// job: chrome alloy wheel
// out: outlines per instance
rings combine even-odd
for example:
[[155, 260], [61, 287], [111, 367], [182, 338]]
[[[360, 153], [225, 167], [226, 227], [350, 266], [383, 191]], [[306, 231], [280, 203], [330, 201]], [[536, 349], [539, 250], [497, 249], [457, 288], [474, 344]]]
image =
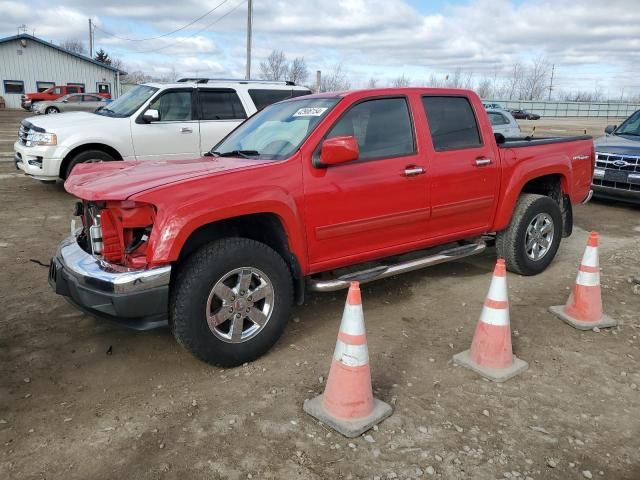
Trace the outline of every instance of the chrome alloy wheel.
[[534, 217], [526, 229], [525, 242], [525, 250], [528, 257], [532, 260], [537, 261], [543, 258], [549, 251], [553, 242], [554, 236], [554, 223], [552, 217], [546, 213], [540, 213]]
[[267, 275], [259, 269], [252, 267], [241, 267], [233, 270], [224, 275], [214, 286], [209, 295], [206, 307], [206, 315], [209, 328], [216, 337], [228, 343], [241, 343], [257, 335], [267, 324], [273, 312], [275, 294], [273, 285]]

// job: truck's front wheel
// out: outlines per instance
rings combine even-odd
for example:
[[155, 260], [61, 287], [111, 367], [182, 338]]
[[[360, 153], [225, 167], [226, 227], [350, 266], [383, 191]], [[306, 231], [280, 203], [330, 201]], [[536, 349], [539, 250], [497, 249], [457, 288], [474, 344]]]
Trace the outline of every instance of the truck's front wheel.
[[555, 256], [560, 244], [562, 233], [562, 216], [559, 205], [548, 196], [533, 194], [522, 194], [517, 203], [510, 223], [506, 230], [497, 233], [496, 246], [499, 255], [505, 259], [507, 267], [510, 271], [523, 275], [534, 275], [540, 273], [546, 269]]
[[269, 350], [281, 335], [287, 323], [293, 298], [293, 283], [289, 268], [279, 254], [266, 245], [253, 240], [241, 238], [226, 238], [206, 245], [191, 255], [179, 271], [172, 290], [170, 310], [170, 321], [173, 333], [178, 342], [198, 358], [208, 363], [225, 367], [237, 366], [257, 358]]

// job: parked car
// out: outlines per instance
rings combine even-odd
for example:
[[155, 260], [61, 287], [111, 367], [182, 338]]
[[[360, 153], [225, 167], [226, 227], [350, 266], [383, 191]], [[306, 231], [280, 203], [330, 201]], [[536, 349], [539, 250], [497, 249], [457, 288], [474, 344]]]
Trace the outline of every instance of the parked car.
[[522, 133], [518, 123], [508, 111], [500, 109], [487, 109], [487, 114], [493, 128], [494, 133], [499, 133], [503, 135], [507, 138], [517, 138], [522, 137]]
[[37, 114], [55, 114], [65, 112], [77, 111], [94, 112], [98, 109], [107, 105], [107, 99], [96, 94], [70, 94], [53, 101], [42, 101], [37, 103], [33, 108], [33, 112]]
[[595, 196], [631, 202], [640, 203], [640, 110], [635, 112], [623, 122], [620, 126], [612, 125], [607, 126], [605, 130], [606, 136], [595, 139], [596, 159], [596, 165], [592, 187]]
[[[36, 92], [23, 94], [21, 98], [21, 104], [24, 109], [28, 111], [32, 110], [33, 106], [42, 101], [51, 101], [56, 100], [63, 96], [74, 93], [84, 93], [84, 87], [77, 85], [63, 85], [61, 86], [54, 86], [42, 92]], [[99, 95], [105, 98], [111, 98], [110, 94], [106, 93], [99, 93]]]
[[526, 111], [527, 110], [515, 109], [511, 109], [510, 112], [513, 116], [513, 117], [517, 119], [536, 120], [540, 119], [540, 115]]
[[54, 181], [59, 178], [65, 179], [76, 164], [90, 161], [129, 160], [185, 159], [199, 158], [244, 120], [265, 106], [284, 99], [312, 93], [307, 88], [289, 85], [285, 82], [241, 81], [211, 81], [207, 83], [143, 84], [135, 87], [95, 113], [77, 112], [61, 116], [31, 117], [22, 121], [18, 140], [14, 145], [16, 166], [34, 178], [43, 181]]
[[469, 90], [392, 88], [312, 95], [272, 104], [246, 121], [213, 148], [208, 155], [196, 161], [112, 162], [78, 165], [64, 184], [67, 191], [79, 199], [75, 210], [83, 227], [62, 242], [50, 265], [49, 280], [54, 289], [86, 312], [140, 329], [169, 324], [179, 343], [207, 363], [232, 366], [257, 358], [274, 344], [287, 324], [293, 300], [302, 304], [306, 290], [331, 291], [347, 287], [352, 280], [365, 282], [480, 253], [486, 248], [485, 235], [494, 235], [497, 251], [511, 271], [528, 276], [542, 272], [554, 258], [562, 237], [572, 234], [572, 205], [589, 198], [594, 156], [592, 137], [529, 139], [496, 143], [489, 119], [478, 96]]

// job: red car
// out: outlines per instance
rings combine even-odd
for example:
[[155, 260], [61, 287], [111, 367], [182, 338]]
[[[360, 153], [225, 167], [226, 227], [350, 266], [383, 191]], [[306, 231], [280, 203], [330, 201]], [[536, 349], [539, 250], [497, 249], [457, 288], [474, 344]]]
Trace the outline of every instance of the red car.
[[[35, 103], [42, 101], [49, 101], [57, 99], [68, 94], [77, 93], [84, 93], [84, 87], [77, 85], [63, 85], [59, 86], [54, 86], [42, 92], [27, 93], [22, 95], [21, 100], [21, 105], [23, 109], [30, 111]], [[111, 95], [108, 93], [95, 93], [104, 98], [110, 99]]]
[[309, 95], [271, 105], [241, 124], [205, 157], [194, 161], [118, 161], [77, 165], [65, 183], [66, 190], [80, 199], [75, 209], [83, 226], [62, 243], [49, 268], [51, 286], [84, 311], [141, 329], [169, 324], [179, 343], [205, 362], [230, 366], [256, 359], [274, 344], [286, 326], [293, 301], [303, 303], [305, 290], [330, 291], [347, 287], [352, 280], [369, 281], [482, 252], [495, 241], [497, 255], [504, 257], [510, 270], [527, 276], [541, 272], [552, 262], [562, 237], [572, 234], [572, 206], [589, 199], [594, 160], [592, 137], [548, 138], [497, 142], [479, 97], [471, 91], [448, 89], [398, 88]]

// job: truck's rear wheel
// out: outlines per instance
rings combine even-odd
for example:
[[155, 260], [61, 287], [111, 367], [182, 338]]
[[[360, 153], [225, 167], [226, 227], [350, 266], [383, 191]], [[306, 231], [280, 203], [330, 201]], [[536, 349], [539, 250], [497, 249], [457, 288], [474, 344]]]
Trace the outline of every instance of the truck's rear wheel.
[[499, 255], [505, 259], [507, 267], [510, 271], [523, 275], [534, 275], [540, 273], [546, 269], [556, 255], [562, 237], [562, 215], [559, 205], [551, 198], [543, 195], [531, 194], [522, 194], [517, 203], [510, 223], [506, 230], [497, 233], [496, 246]]
[[287, 323], [293, 298], [293, 283], [289, 268], [279, 254], [266, 245], [253, 240], [241, 238], [228, 238], [213, 242], [196, 251], [185, 263], [179, 272], [172, 290], [170, 310], [170, 322], [173, 333], [178, 342], [195, 356], [208, 363], [225, 367], [235, 366], [256, 359], [270, 349], [281, 335]]
[[89, 163], [107, 161], [113, 161], [114, 157], [108, 153], [101, 150], [88, 150], [79, 153], [72, 158], [67, 165], [64, 171], [64, 175], [63, 179], [68, 178], [72, 171], [75, 166], [81, 163]]

